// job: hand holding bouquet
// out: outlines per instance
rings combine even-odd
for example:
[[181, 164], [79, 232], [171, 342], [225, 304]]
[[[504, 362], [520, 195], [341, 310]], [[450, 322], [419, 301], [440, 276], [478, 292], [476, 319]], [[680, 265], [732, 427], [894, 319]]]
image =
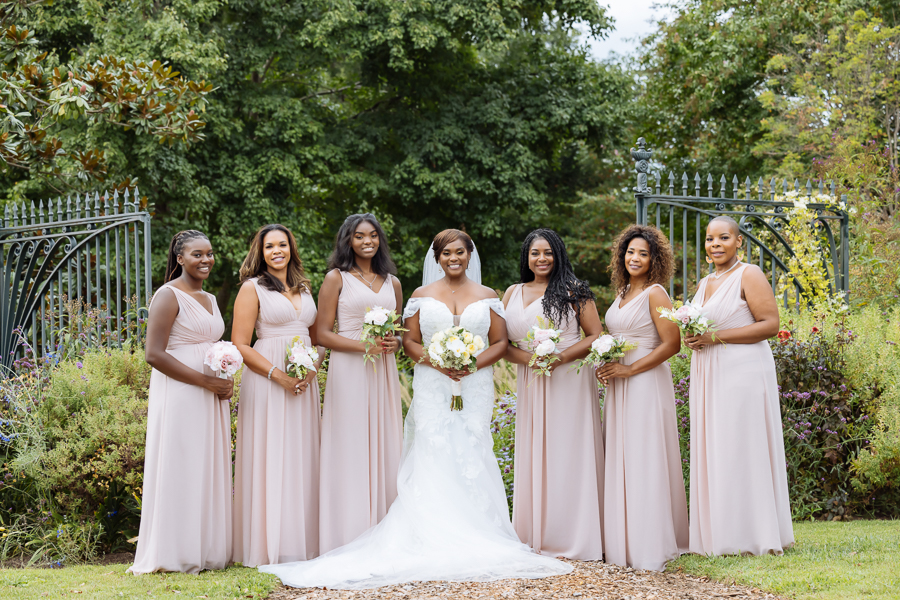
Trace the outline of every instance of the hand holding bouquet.
[[398, 332], [408, 331], [400, 326], [400, 318], [394, 310], [389, 310], [379, 306], [371, 308], [367, 308], [364, 318], [361, 339], [365, 344], [365, 349], [364, 360], [367, 361], [375, 362], [375, 356], [368, 351], [376, 344], [376, 338], [383, 338], [389, 335]]
[[608, 363], [614, 362], [623, 357], [627, 351], [634, 350], [639, 346], [636, 343], [627, 341], [623, 337], [604, 334], [592, 343], [590, 352], [583, 360], [578, 363], [577, 369], [580, 373], [580, 369], [588, 365], [598, 367]]
[[540, 376], [544, 375], [548, 376], [552, 373], [549, 369], [550, 364], [559, 360], [557, 354], [557, 347], [561, 340], [562, 330], [555, 329], [552, 321], [546, 320], [541, 316], [537, 316], [538, 324], [533, 326], [524, 339], [534, 352], [527, 366], [534, 368], [536, 375]]
[[317, 372], [315, 364], [319, 357], [318, 350], [314, 347], [307, 347], [299, 335], [292, 338], [291, 345], [287, 348], [286, 367], [287, 374], [302, 380], [305, 379], [310, 371]]
[[241, 354], [237, 348], [232, 342], [224, 341], [218, 341], [209, 348], [205, 356], [204, 364], [210, 367], [220, 379], [227, 379], [234, 376], [243, 364], [243, 359]]
[[688, 302], [684, 303], [676, 301], [671, 309], [667, 309], [662, 307], [658, 307], [658, 311], [664, 319], [671, 321], [677, 325], [682, 332], [688, 336], [701, 335], [705, 333], [715, 331], [712, 321], [704, 316], [700, 308]]
[[[431, 363], [442, 368], [454, 370], [462, 370], [467, 369], [471, 372], [475, 372], [477, 359], [475, 355], [485, 348], [485, 343], [482, 338], [459, 326], [454, 326], [434, 333], [426, 350]], [[461, 382], [451, 380], [451, 410], [462, 410], [463, 404], [461, 393]], [[424, 355], [421, 360], [425, 359]]]

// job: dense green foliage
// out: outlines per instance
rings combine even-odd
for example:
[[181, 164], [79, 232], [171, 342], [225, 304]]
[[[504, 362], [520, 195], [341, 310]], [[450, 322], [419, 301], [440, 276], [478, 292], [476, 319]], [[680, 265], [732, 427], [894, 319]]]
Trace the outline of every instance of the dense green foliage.
[[[223, 309], [227, 309], [251, 233], [264, 222], [281, 221], [295, 230], [315, 286], [321, 279], [334, 232], [347, 214], [367, 209], [383, 219], [405, 285], [416, 283], [427, 240], [444, 227], [463, 227], [474, 236], [485, 260], [485, 282], [503, 288], [515, 279], [518, 243], [527, 231], [577, 201], [579, 193], [597, 185], [597, 158], [603, 157], [622, 129], [628, 81], [616, 68], [592, 62], [578, 40], [577, 20], [599, 36], [609, 25], [603, 11], [593, 0], [543, 0], [534, 2], [333, 0], [275, 2], [199, 0], [138, 1], [64, 0], [35, 6], [31, 20], [39, 47], [78, 66], [108, 54], [127, 60], [162, 60], [189, 79], [211, 81], [204, 142], [189, 148], [161, 145], [106, 123], [93, 123], [69, 134], [106, 152], [110, 182], [136, 179], [154, 207], [154, 242], [157, 271], [161, 270], [162, 251], [173, 231], [190, 226], [209, 232], [220, 259], [211, 282]], [[9, 197], [46, 197], [51, 192], [45, 180], [16, 173], [1, 182]]]

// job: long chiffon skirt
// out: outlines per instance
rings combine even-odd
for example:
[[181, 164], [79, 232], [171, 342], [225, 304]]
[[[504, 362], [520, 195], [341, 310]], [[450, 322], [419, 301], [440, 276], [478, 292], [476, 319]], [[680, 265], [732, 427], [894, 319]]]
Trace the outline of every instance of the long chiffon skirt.
[[321, 554], [348, 543], [384, 518], [397, 495], [397, 477], [402, 449], [403, 430], [399, 380], [394, 355], [379, 355], [374, 363], [364, 362], [362, 354], [332, 351], [326, 385], [322, 424], [320, 487], [319, 549]]
[[[246, 566], [253, 566], [310, 559], [318, 555], [319, 453], [320, 427], [318, 386], [314, 381], [303, 395], [294, 396], [275, 382], [246, 369], [243, 376], [238, 419], [235, 473], [234, 523], [234, 560]], [[272, 363], [283, 367], [286, 348], [291, 336], [261, 339], [253, 347]]]
[[603, 555], [602, 530], [603, 474], [604, 453], [602, 443], [601, 410], [596, 382], [590, 369], [582, 369], [580, 375], [567, 365], [558, 367], [551, 377], [536, 377], [530, 368], [520, 365], [517, 372], [518, 392], [516, 415], [513, 525], [521, 540], [542, 554], [582, 560], [600, 560]]
[[[604, 511], [604, 538], [607, 563], [641, 569], [663, 570], [667, 561], [674, 559], [687, 550], [689, 539], [688, 517], [678, 435], [674, 393], [669, 365], [664, 363], [655, 368], [631, 377], [612, 379], [605, 398], [604, 419], [606, 457]], [[632, 351], [622, 364], [630, 364], [643, 357]]]
[[[135, 563], [128, 571], [136, 574], [163, 571], [196, 573], [206, 569], [222, 569], [232, 561], [232, 519], [230, 402], [218, 400], [212, 392], [200, 387], [179, 382], [153, 369], [150, 382], [141, 519]], [[209, 344], [194, 344], [168, 351], [186, 365], [200, 366]]]

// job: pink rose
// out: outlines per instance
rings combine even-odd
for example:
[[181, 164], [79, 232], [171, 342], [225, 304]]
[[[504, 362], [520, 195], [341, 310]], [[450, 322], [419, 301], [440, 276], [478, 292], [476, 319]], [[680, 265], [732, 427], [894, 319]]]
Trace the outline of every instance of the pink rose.
[[552, 338], [553, 332], [547, 329], [539, 329], [535, 331], [534, 338], [535, 342], [539, 343], [548, 340]]
[[690, 317], [686, 316], [684, 316], [680, 319], [682, 323], [686, 325], [690, 323]]

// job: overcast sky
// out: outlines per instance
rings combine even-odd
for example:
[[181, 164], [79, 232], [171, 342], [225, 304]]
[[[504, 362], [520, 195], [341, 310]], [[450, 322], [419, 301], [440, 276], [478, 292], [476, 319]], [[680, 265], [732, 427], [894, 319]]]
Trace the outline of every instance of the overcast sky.
[[659, 2], [655, 0], [599, 0], [600, 4], [608, 7], [608, 14], [615, 19], [615, 30], [604, 40], [590, 40], [594, 56], [598, 60], [609, 58], [612, 53], [623, 54], [630, 52], [637, 44], [636, 40], [653, 31], [654, 27], [651, 23], [664, 15], [665, 11], [661, 8], [653, 9], [652, 5]]

